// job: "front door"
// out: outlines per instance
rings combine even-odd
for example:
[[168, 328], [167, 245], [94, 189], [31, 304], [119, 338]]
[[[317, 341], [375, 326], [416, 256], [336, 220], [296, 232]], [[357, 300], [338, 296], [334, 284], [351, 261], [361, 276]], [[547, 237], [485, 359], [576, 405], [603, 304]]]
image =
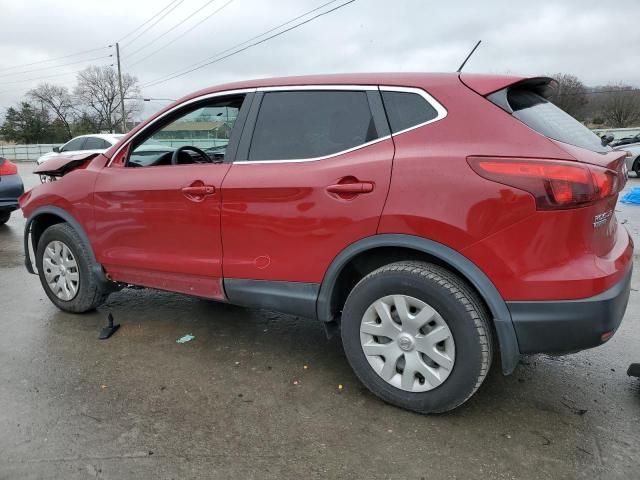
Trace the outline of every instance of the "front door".
[[222, 286], [222, 250], [220, 228], [221, 184], [231, 164], [225, 158], [228, 144], [235, 134], [234, 125], [243, 105], [244, 95], [213, 99], [196, 107], [183, 109], [156, 125], [152, 124], [132, 140], [129, 153], [122, 162], [115, 161], [98, 176], [95, 188], [95, 242], [97, 259], [105, 268], [109, 276], [115, 281], [220, 299], [224, 298]]

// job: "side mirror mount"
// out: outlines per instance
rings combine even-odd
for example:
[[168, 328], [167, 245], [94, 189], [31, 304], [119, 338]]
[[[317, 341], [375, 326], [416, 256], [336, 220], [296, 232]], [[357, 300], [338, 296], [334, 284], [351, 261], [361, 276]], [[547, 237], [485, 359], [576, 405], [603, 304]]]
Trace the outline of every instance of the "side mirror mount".
[[614, 136], [612, 135], [603, 135], [601, 138], [601, 142], [603, 146], [607, 146], [609, 144], [614, 140]]
[[56, 147], [58, 146], [54, 147], [53, 148], [53, 152], [58, 153], [60, 153], [61, 149], [60, 151], [60, 147]]

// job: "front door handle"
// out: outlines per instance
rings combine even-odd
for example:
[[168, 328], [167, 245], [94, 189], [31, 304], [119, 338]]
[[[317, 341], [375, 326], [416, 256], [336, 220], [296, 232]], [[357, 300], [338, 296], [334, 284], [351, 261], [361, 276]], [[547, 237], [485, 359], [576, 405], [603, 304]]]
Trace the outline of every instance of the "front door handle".
[[210, 195], [215, 193], [215, 187], [206, 185], [200, 186], [190, 186], [182, 188], [182, 192], [186, 195]]
[[215, 187], [210, 185], [206, 185], [201, 181], [194, 181], [191, 185], [181, 188], [181, 191], [186, 198], [192, 201], [196, 202], [200, 202], [204, 200], [207, 195], [211, 195], [215, 194]]
[[340, 183], [328, 186], [326, 189], [328, 192], [333, 193], [340, 195], [350, 194], [352, 195], [372, 192], [374, 189], [374, 184], [371, 182], [354, 182], [352, 183]]

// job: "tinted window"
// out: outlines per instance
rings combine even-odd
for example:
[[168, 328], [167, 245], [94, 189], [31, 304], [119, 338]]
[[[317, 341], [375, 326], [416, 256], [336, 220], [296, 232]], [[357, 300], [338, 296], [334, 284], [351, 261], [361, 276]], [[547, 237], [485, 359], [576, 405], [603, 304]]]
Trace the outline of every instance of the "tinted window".
[[83, 149], [86, 150], [100, 150], [106, 148], [105, 145], [106, 142], [103, 139], [95, 137], [88, 137], [85, 144], [84, 145]]
[[268, 92], [264, 95], [256, 123], [249, 154], [249, 160], [279, 160], [312, 158], [326, 156], [358, 146], [378, 138], [365, 91], [297, 91], [295, 92]]
[[65, 145], [61, 148], [61, 151], [77, 151], [82, 150], [82, 147], [85, 141], [85, 137], [80, 137], [72, 140]]
[[605, 152], [611, 150], [607, 147], [602, 146], [600, 138], [594, 133], [574, 118], [539, 95], [531, 91], [522, 89], [510, 89], [507, 97], [514, 116], [534, 130], [541, 134], [564, 143], [570, 144], [597, 152]]
[[383, 91], [382, 93], [385, 109], [391, 126], [392, 134], [432, 120], [437, 117], [437, 112], [435, 108], [420, 95], [415, 93], [388, 91]]

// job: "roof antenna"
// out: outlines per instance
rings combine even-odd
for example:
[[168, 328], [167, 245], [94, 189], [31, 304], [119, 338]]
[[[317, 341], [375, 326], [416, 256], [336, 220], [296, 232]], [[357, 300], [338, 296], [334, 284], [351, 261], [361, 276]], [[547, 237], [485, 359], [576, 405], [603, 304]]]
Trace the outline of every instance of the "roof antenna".
[[479, 40], [467, 56], [460, 66], [456, 72], [459, 73], [460, 73], [466, 64], [469, 59], [477, 49], [481, 42], [481, 40]]

